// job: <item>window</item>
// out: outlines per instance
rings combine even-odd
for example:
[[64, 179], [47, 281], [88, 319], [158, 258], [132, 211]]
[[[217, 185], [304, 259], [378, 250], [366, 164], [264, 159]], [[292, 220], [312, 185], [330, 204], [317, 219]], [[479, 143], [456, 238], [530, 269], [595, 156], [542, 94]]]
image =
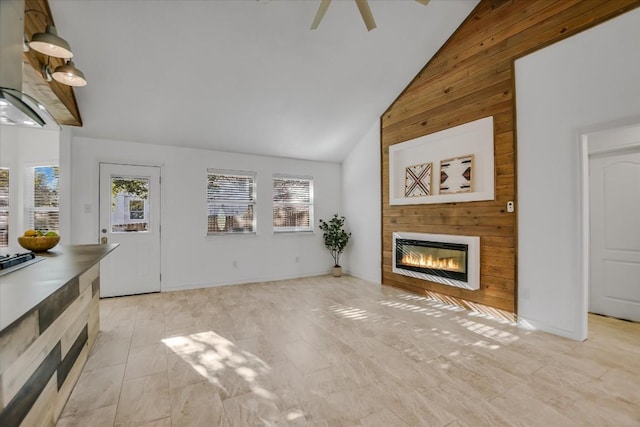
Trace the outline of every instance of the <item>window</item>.
[[129, 233], [136, 232], [149, 232], [149, 221], [147, 213], [147, 202], [149, 195], [150, 179], [146, 177], [111, 176], [111, 232], [116, 233], [125, 232]]
[[131, 220], [141, 220], [145, 218], [144, 211], [144, 200], [129, 200], [129, 215]]
[[309, 177], [278, 175], [273, 175], [273, 226], [275, 232], [292, 232], [313, 231], [313, 178]]
[[255, 232], [256, 223], [254, 214], [256, 201], [255, 192], [255, 172], [230, 171], [209, 169], [207, 183], [207, 196], [208, 222], [207, 234], [238, 233], [250, 233]]
[[36, 230], [44, 232], [51, 231], [59, 232], [59, 166], [39, 166], [33, 168], [33, 192], [27, 215], [29, 227]]
[[8, 234], [9, 206], [9, 168], [0, 168], [0, 247], [4, 247], [8, 246], [9, 237]]

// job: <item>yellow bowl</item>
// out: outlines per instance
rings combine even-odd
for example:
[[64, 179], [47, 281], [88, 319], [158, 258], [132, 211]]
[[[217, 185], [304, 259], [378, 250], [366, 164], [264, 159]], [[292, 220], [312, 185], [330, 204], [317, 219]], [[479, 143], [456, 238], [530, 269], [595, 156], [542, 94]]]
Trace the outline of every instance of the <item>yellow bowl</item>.
[[24, 248], [31, 251], [37, 252], [46, 251], [56, 246], [59, 242], [61, 236], [42, 236], [30, 237], [22, 236], [18, 238], [18, 243]]

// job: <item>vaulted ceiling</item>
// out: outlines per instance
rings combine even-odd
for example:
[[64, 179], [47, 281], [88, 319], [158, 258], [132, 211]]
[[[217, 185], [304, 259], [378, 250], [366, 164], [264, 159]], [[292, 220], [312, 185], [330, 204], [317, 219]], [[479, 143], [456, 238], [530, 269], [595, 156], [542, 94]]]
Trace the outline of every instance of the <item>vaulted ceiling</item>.
[[412, 0], [371, 0], [370, 5], [378, 28], [367, 33], [354, 0], [334, 0], [317, 30], [311, 31], [310, 26], [320, 1], [267, 0], [205, 1], [50, 0], [51, 9], [60, 35], [69, 41], [74, 52], [76, 66], [84, 72], [90, 84], [75, 91], [84, 126], [73, 130], [75, 136], [205, 148], [226, 151], [326, 161], [341, 161], [417, 73], [436, 52], [477, 4], [477, 0], [432, 0], [426, 7]]

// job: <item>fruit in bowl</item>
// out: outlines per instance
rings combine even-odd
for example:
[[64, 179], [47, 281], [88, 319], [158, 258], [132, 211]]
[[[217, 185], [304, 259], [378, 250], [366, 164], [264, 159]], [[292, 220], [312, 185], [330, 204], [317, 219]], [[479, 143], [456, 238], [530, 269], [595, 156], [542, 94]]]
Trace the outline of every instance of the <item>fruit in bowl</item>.
[[26, 230], [24, 235], [18, 238], [18, 243], [24, 248], [31, 251], [38, 252], [46, 251], [54, 247], [59, 243], [60, 237], [57, 233], [51, 231], [44, 233], [38, 230]]

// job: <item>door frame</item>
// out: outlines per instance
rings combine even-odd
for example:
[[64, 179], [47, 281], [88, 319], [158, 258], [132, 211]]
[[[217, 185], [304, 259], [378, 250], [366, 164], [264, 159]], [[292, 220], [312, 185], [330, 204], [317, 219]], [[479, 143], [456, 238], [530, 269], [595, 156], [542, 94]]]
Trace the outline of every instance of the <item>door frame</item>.
[[100, 176], [100, 166], [104, 164], [141, 167], [158, 167], [159, 171], [159, 190], [160, 194], [159, 213], [159, 232], [160, 272], [160, 292], [164, 292], [163, 277], [164, 273], [162, 260], [163, 256], [162, 220], [163, 205], [164, 193], [162, 183], [162, 178], [165, 164], [157, 162], [140, 162], [127, 160], [121, 161], [110, 159], [98, 159], [96, 171], [97, 175], [97, 212], [95, 229], [97, 234], [96, 237], [96, 242], [100, 244], [100, 225], [101, 221], [100, 214], [100, 205], [101, 207], [100, 192], [101, 185]]
[[582, 295], [578, 295], [581, 308], [580, 329], [584, 340], [588, 337], [588, 321], [590, 278], [590, 190], [589, 178], [590, 174], [590, 158], [594, 155], [610, 154], [618, 152], [640, 149], [640, 137], [634, 136], [635, 133], [640, 132], [640, 115], [622, 120], [584, 129], [579, 132], [579, 163], [581, 190], [580, 194], [581, 216], [580, 220], [581, 224], [581, 276], [582, 282], [581, 291]]

